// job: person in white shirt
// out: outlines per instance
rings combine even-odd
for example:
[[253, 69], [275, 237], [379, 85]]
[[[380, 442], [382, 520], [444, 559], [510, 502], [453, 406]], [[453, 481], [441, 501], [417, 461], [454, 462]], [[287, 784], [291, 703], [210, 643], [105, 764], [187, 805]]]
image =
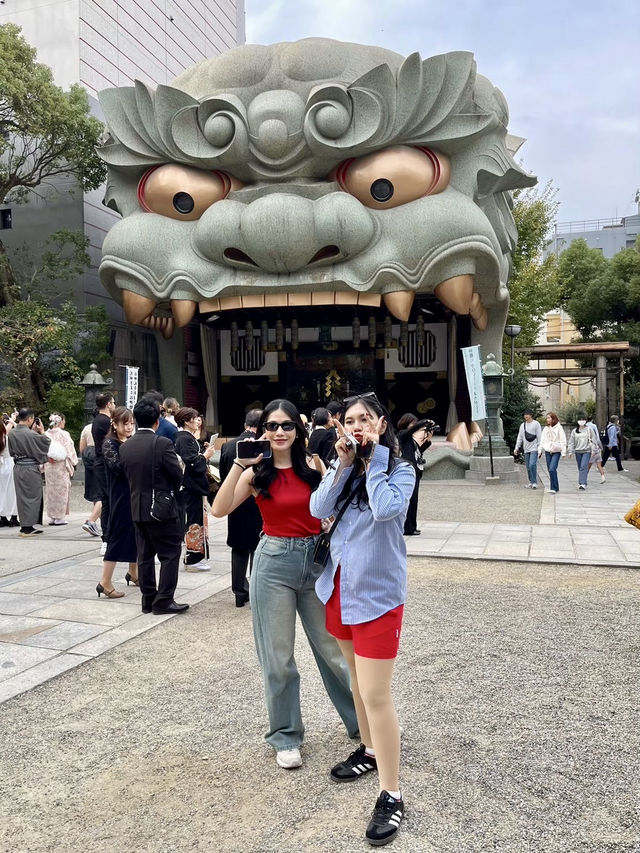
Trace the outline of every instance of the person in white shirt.
[[546, 416], [546, 425], [542, 430], [538, 453], [539, 459], [544, 451], [550, 482], [548, 493], [556, 494], [559, 490], [557, 470], [560, 459], [566, 455], [567, 444], [564, 430], [555, 412], [548, 412]]
[[538, 421], [534, 420], [534, 414], [532, 410], [528, 409], [523, 412], [524, 421], [520, 426], [514, 450], [514, 458], [518, 455], [521, 447], [523, 448], [525, 464], [529, 481], [525, 488], [537, 489], [537, 465], [539, 441], [541, 437], [542, 429]]
[[596, 446], [593, 435], [593, 431], [587, 427], [586, 416], [581, 416], [577, 421], [576, 428], [572, 429], [568, 444], [568, 456], [575, 452], [576, 461], [578, 467], [579, 489], [584, 491], [587, 487], [587, 482], [589, 463], [592, 454]]

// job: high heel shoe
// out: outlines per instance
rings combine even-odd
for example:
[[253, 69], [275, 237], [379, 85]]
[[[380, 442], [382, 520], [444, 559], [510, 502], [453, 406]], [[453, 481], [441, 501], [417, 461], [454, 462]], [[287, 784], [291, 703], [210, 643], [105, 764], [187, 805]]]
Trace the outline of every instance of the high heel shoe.
[[131, 574], [128, 571], [125, 576], [125, 579], [128, 587], [131, 582], [134, 586], [139, 586], [139, 579], [137, 578], [133, 578]]
[[105, 590], [101, 583], [97, 583], [96, 590], [99, 598], [102, 593], [105, 597], [113, 599], [117, 598], [124, 597], [124, 593], [118, 591], [114, 588], [109, 591]]

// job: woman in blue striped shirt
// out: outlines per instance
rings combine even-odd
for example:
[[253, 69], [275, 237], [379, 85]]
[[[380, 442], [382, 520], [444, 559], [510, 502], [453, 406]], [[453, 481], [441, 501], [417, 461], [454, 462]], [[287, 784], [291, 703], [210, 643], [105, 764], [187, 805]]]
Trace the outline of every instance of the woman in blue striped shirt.
[[345, 760], [331, 770], [331, 778], [337, 782], [352, 781], [374, 769], [379, 771], [380, 793], [365, 835], [370, 844], [385, 844], [394, 839], [405, 809], [399, 785], [400, 736], [397, 717], [391, 693], [393, 667], [398, 648], [406, 590], [406, 549], [403, 534], [404, 522], [416, 479], [413, 467], [398, 457], [397, 442], [387, 414], [372, 391], [345, 401], [344, 429], [338, 423], [339, 439], [336, 445], [339, 465], [327, 473], [317, 490], [311, 495], [310, 508], [312, 515], [320, 518], [333, 516], [348, 499], [349, 505], [331, 537], [331, 559], [316, 583], [316, 592], [326, 607], [327, 632], [335, 636], [350, 669], [353, 695], [363, 744]]

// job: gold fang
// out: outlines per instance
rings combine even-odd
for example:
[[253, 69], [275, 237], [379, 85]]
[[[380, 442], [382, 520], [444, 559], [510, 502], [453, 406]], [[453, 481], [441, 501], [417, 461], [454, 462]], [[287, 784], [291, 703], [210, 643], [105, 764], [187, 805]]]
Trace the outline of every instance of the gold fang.
[[434, 292], [437, 298], [448, 308], [456, 313], [463, 315], [469, 314], [471, 304], [473, 296], [473, 276], [466, 274], [464, 275], [456, 276], [442, 282], [436, 287]]
[[180, 328], [186, 326], [193, 318], [196, 312], [197, 304], [195, 301], [183, 299], [171, 300], [171, 310], [175, 321], [175, 325]]
[[122, 290], [122, 298], [123, 308], [127, 321], [132, 324], [139, 324], [152, 313], [155, 307], [156, 303], [153, 299], [143, 296], [128, 290]]
[[382, 298], [385, 305], [391, 314], [401, 321], [408, 321], [415, 296], [414, 291], [396, 291], [389, 293], [385, 293]]

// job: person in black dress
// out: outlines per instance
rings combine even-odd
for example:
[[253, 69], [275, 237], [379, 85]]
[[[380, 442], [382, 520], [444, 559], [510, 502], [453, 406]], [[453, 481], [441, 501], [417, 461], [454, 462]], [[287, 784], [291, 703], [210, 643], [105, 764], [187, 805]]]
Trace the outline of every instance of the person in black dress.
[[435, 423], [427, 419], [419, 420], [415, 415], [408, 413], [399, 418], [397, 434], [401, 456], [413, 466], [416, 476], [414, 489], [410, 500], [404, 527], [404, 535], [419, 535], [420, 531], [417, 526], [417, 513], [420, 481], [424, 467], [423, 453], [431, 444]]
[[116, 590], [112, 581], [113, 572], [117, 562], [129, 562], [129, 570], [125, 576], [126, 582], [138, 586], [137, 550], [134, 525], [132, 519], [130, 489], [120, 463], [120, 446], [130, 438], [134, 430], [134, 421], [132, 412], [125, 407], [118, 405], [111, 414], [111, 429], [103, 441], [102, 450], [108, 494], [109, 508], [109, 518], [108, 523], [109, 537], [103, 563], [102, 577], [96, 588], [99, 597], [104, 594], [107, 598], [123, 598], [124, 593]]
[[209, 494], [210, 488], [206, 473], [208, 462], [214, 452], [214, 445], [210, 444], [203, 452], [196, 436], [199, 431], [199, 414], [195, 409], [188, 407], [181, 407], [175, 415], [178, 431], [175, 440], [175, 449], [184, 466], [182, 485], [178, 497], [179, 512], [182, 521], [186, 548], [184, 563], [187, 571], [210, 571], [208, 562], [209, 550], [204, 511], [204, 498]]

